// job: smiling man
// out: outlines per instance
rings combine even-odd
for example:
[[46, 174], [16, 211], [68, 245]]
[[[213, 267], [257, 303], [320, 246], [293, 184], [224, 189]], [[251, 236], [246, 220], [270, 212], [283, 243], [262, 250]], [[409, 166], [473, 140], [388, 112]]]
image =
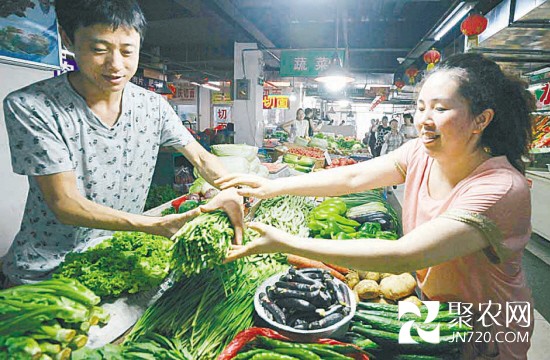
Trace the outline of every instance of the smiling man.
[[68, 252], [82, 250], [89, 240], [108, 234], [106, 230], [141, 231], [170, 237], [187, 221], [201, 212], [222, 208], [228, 213], [235, 228], [236, 242], [242, 237], [242, 198], [233, 190], [221, 193], [205, 207], [188, 213], [161, 217], [141, 216], [151, 182], [160, 146], [174, 147], [188, 158], [207, 181], [212, 182], [226, 173], [219, 161], [193, 139], [171, 107], [161, 96], [129, 83], [138, 68], [139, 53], [146, 23], [142, 12], [134, 0], [56, 0], [55, 4], [63, 42], [75, 55], [80, 70], [36, 83], [11, 93], [4, 101], [5, 117], [9, 138], [14, 173], [28, 176], [30, 186], [24, 215], [20, 229], [4, 261], [4, 271], [12, 284], [38, 280], [48, 277]]

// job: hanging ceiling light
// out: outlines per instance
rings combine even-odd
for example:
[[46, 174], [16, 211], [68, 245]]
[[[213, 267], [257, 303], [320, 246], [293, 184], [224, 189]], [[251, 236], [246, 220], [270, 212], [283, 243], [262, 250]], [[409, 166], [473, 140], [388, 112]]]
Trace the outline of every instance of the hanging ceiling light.
[[[328, 90], [332, 92], [336, 92], [341, 90], [348, 84], [355, 80], [342, 66], [341, 60], [338, 54], [338, 50], [339, 21], [338, 6], [336, 7], [335, 32], [336, 38], [335, 47], [335, 51], [331, 61], [327, 69], [322, 72], [319, 77], [315, 78], [315, 81], [323, 83]], [[347, 42], [346, 44], [346, 50], [347, 48]]]
[[332, 60], [329, 66], [325, 71], [321, 73], [319, 77], [315, 78], [315, 81], [323, 83], [328, 90], [334, 92], [342, 90], [346, 85], [356, 80], [348, 73], [342, 68], [341, 62], [337, 52], [335, 52]]

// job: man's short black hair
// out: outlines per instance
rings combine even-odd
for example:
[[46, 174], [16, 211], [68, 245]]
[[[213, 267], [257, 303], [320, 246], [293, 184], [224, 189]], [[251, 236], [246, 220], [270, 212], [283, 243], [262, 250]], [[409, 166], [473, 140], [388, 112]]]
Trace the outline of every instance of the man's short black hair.
[[79, 27], [86, 27], [98, 24], [104, 24], [110, 26], [115, 30], [121, 27], [134, 28], [139, 34], [142, 42], [144, 37], [146, 25], [146, 21], [141, 9], [135, 0], [55, 0], [55, 8], [59, 24], [71, 41], [74, 41], [74, 34]]

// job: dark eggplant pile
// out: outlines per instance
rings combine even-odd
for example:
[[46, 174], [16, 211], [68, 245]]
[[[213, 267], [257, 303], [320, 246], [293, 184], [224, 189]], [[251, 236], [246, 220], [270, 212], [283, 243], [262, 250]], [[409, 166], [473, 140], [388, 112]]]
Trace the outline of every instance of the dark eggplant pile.
[[350, 313], [351, 305], [349, 291], [344, 283], [337, 282], [327, 270], [313, 268], [299, 269], [290, 268], [287, 273], [281, 276], [277, 282], [267, 287], [265, 292], [259, 293], [259, 301], [265, 310], [267, 317], [280, 324], [292, 327], [297, 330], [316, 330], [326, 328], [337, 323]]

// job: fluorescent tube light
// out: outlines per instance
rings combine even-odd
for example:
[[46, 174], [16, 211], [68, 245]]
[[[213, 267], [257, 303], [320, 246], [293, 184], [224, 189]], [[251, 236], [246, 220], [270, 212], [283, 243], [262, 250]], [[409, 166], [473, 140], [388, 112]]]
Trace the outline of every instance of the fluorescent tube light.
[[438, 27], [434, 32], [434, 40], [437, 41], [441, 40], [459, 21], [467, 15], [470, 10], [474, 7], [475, 3], [469, 2], [461, 2], [452, 12]]
[[215, 91], [219, 91], [222, 90], [218, 87], [208, 83], [202, 84], [193, 81], [189, 83], [197, 86], [201, 86], [207, 89]]
[[221, 90], [220, 87], [215, 86], [208, 83], [204, 83], [206, 84], [202, 84], [201, 86], [207, 89], [215, 91], [219, 91]]

